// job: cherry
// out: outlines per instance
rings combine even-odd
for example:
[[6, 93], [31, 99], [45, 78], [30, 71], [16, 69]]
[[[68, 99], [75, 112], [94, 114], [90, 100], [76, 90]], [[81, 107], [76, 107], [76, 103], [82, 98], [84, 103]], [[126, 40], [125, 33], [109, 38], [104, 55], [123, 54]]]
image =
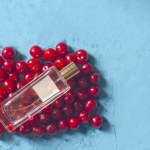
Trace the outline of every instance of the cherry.
[[33, 81], [34, 75], [32, 72], [30, 72], [24, 75], [24, 82], [27, 83], [31, 81], [32, 79]]
[[56, 125], [52, 123], [50, 123], [50, 124], [46, 126], [46, 132], [48, 135], [52, 135], [56, 134], [57, 130], [58, 130]]
[[24, 104], [30, 104], [32, 101], [32, 96], [31, 95], [27, 93], [23, 93], [22, 95], [21, 93], [21, 99]]
[[40, 123], [44, 124], [48, 124], [50, 121], [50, 114], [46, 113], [48, 114], [44, 113], [41, 113], [40, 116]]
[[13, 72], [8, 74], [8, 78], [15, 82], [17, 82], [19, 80], [19, 76], [17, 72]]
[[54, 104], [51, 104], [49, 105], [44, 108], [43, 107], [42, 113], [48, 113], [52, 112], [54, 106], [52, 105]]
[[59, 131], [64, 132], [68, 130], [69, 126], [69, 125], [68, 121], [64, 119], [65, 120], [60, 120], [58, 124]]
[[6, 72], [2, 69], [0, 69], [0, 82], [4, 81], [6, 78]]
[[4, 81], [3, 84], [4, 89], [8, 92], [8, 93], [13, 92], [16, 90], [16, 84], [14, 83], [15, 82], [9, 79], [8, 79]]
[[75, 89], [75, 88], [77, 84], [76, 81], [77, 83], [76, 78], [72, 78], [67, 81], [69, 85], [71, 88], [71, 89]]
[[90, 117], [89, 113], [86, 111], [81, 111], [78, 116], [80, 122], [83, 123], [87, 123], [89, 121]]
[[94, 73], [90, 75], [90, 80], [91, 84], [96, 85], [100, 82], [100, 78], [98, 73]]
[[86, 111], [91, 112], [92, 112], [96, 109], [97, 105], [96, 101], [94, 99], [90, 98], [90, 99], [86, 101], [88, 102], [86, 102], [84, 107]]
[[0, 135], [1, 137], [3, 133], [3, 129], [1, 125], [0, 127]]
[[62, 111], [60, 109], [56, 109], [56, 108], [52, 111], [52, 115], [51, 113], [53, 119], [55, 120], [59, 120], [62, 119], [63, 115], [62, 116]]
[[57, 44], [56, 47], [56, 51], [58, 55], [62, 56], [66, 56], [68, 54], [69, 50], [69, 49], [66, 43], [62, 42], [61, 42]]
[[82, 64], [87, 62], [88, 58], [88, 54], [85, 50], [81, 49], [77, 51], [76, 54], [76, 59], [78, 63]]
[[33, 126], [32, 130], [32, 134], [33, 134], [40, 137], [44, 136], [45, 132], [45, 131], [44, 127], [38, 125], [34, 125], [36, 126]]
[[99, 115], [94, 115], [91, 119], [91, 121], [90, 121], [93, 127], [98, 128], [102, 127], [103, 125], [103, 117]]
[[0, 65], [1, 67], [3, 63], [3, 59], [1, 55], [0, 57]]
[[12, 133], [15, 132], [15, 127], [12, 123], [8, 123], [5, 128], [8, 133]]
[[18, 130], [19, 134], [24, 136], [28, 134], [30, 131], [30, 126], [26, 123], [22, 125], [21, 125]]
[[39, 58], [42, 57], [43, 53], [42, 48], [40, 46], [36, 45], [35, 45], [31, 47], [30, 51], [30, 55], [35, 58]]
[[100, 93], [100, 88], [97, 86], [91, 86], [88, 90], [89, 95], [92, 97], [97, 97]]
[[73, 90], [69, 90], [65, 95], [64, 100], [66, 104], [72, 104], [75, 100], [76, 99], [76, 95]]
[[78, 86], [83, 89], [85, 89], [88, 85], [88, 81], [89, 83], [88, 78], [87, 76], [80, 76], [78, 79]]
[[29, 117], [29, 118], [27, 122], [29, 125], [33, 125], [37, 123], [38, 122], [40, 117], [39, 116], [38, 114], [33, 115], [35, 116]]
[[55, 108], [61, 108], [63, 106], [64, 102], [62, 98], [58, 98], [54, 103]]
[[67, 65], [67, 61], [63, 58], [57, 58], [54, 63], [54, 66], [59, 70], [60, 70]]
[[30, 70], [30, 71], [34, 72], [38, 72], [41, 71], [42, 67], [42, 65], [41, 61], [35, 58], [30, 59], [27, 63], [27, 65]]
[[77, 96], [78, 100], [83, 101], [87, 100], [88, 96], [88, 92], [86, 90], [80, 89], [77, 91]]
[[57, 57], [57, 54], [55, 50], [51, 48], [49, 48], [45, 50], [43, 56], [44, 60], [49, 61], [55, 61]]
[[38, 73], [37, 71], [34, 75], [34, 78], [37, 78], [42, 72], [40, 70]]
[[83, 106], [81, 102], [79, 101], [75, 101], [73, 105], [74, 111], [79, 112], [83, 110]]
[[42, 68], [42, 70], [43, 72], [53, 66], [52, 63], [45, 63]]
[[75, 54], [68, 54], [66, 57], [66, 59], [68, 63], [68, 64], [72, 62], [76, 62], [76, 59]]
[[73, 110], [72, 106], [68, 105], [65, 105], [62, 109], [63, 113], [68, 117], [69, 117], [73, 114]]
[[7, 59], [11, 59], [15, 57], [16, 53], [14, 49], [11, 47], [6, 47], [2, 50], [2, 54], [3, 58]]
[[85, 65], [84, 63], [81, 67], [81, 72], [85, 74], [89, 74], [92, 73], [92, 72], [94, 69], [93, 65], [89, 64], [91, 63], [86, 63]]
[[19, 81], [21, 82], [18, 82], [16, 86], [17, 86], [17, 90], [21, 89], [26, 83], [23, 81]]
[[79, 127], [79, 121], [77, 117], [72, 117], [69, 119], [69, 123], [70, 129], [75, 130], [77, 130]]
[[21, 60], [17, 62], [16, 65], [16, 69], [17, 73], [22, 74], [24, 74], [26, 72], [27, 66], [26, 62], [25, 62]]
[[10, 72], [15, 71], [15, 64], [13, 60], [9, 59], [6, 60], [5, 59], [2, 67], [6, 72]]

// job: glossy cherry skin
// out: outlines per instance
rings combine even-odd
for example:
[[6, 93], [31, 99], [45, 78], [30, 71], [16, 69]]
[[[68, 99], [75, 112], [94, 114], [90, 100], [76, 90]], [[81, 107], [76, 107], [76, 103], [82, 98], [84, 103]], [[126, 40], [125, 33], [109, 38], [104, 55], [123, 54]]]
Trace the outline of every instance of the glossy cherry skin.
[[79, 89], [76, 94], [77, 94], [77, 99], [81, 101], [83, 101], [87, 100], [88, 96], [88, 92], [85, 90]]
[[24, 82], [27, 83], [34, 79], [34, 74], [31, 72], [30, 72], [24, 75]]
[[17, 62], [16, 65], [16, 72], [20, 74], [24, 74], [26, 72], [27, 66], [26, 62], [25, 62], [21, 60]]
[[18, 130], [19, 134], [24, 136], [28, 134], [30, 131], [30, 126], [26, 123], [22, 125], [18, 128]]
[[77, 83], [78, 81], [78, 87], [82, 88], [83, 89], [87, 88], [89, 80], [88, 81], [88, 77], [83, 75], [84, 76], [81, 76], [79, 77]]
[[4, 87], [0, 87], [0, 99], [5, 99], [7, 96], [6, 89], [5, 91]]
[[90, 99], [87, 100], [84, 106], [85, 110], [88, 112], [93, 112], [97, 107], [97, 103], [95, 99], [90, 98]]
[[25, 86], [26, 83], [23, 81], [19, 81], [21, 82], [18, 82], [16, 86], [17, 86], [17, 90], [23, 88], [21, 87]]
[[76, 95], [74, 91], [72, 90], [70, 90], [65, 94], [64, 101], [66, 104], [71, 104], [75, 101], [76, 97]]
[[63, 115], [62, 116], [62, 111], [60, 109], [56, 109], [56, 107], [52, 112], [51, 114], [53, 119], [55, 120], [59, 120], [62, 119]]
[[83, 110], [83, 106], [81, 102], [79, 101], [75, 101], [73, 105], [74, 111], [79, 112]]
[[57, 57], [57, 51], [56, 53], [55, 49], [49, 48], [45, 50], [43, 56], [44, 60], [49, 61], [55, 61]]
[[55, 105], [51, 104], [49, 105], [44, 108], [43, 107], [42, 113], [49, 113], [53, 111], [54, 107], [54, 106]]
[[55, 108], [59, 108], [63, 107], [64, 103], [64, 101], [61, 97], [57, 99], [54, 103]]
[[72, 78], [67, 81], [70, 87], [70, 88], [74, 90], [76, 88], [77, 84], [77, 79], [76, 78]]
[[5, 71], [2, 69], [0, 69], [0, 82], [4, 81], [5, 80], [7, 76]]
[[40, 116], [40, 122], [41, 124], [45, 124], [45, 125], [49, 123], [50, 121], [50, 114], [46, 113], [41, 113]]
[[92, 73], [92, 72], [94, 69], [93, 65], [89, 64], [91, 63], [86, 63], [85, 65], [84, 63], [81, 67], [81, 72], [85, 74], [89, 74]]
[[89, 119], [90, 121], [90, 116], [88, 112], [86, 111], [82, 111], [78, 114], [78, 118], [81, 123], [88, 123]]
[[15, 82], [9, 79], [8, 79], [4, 81], [3, 84], [4, 89], [8, 92], [8, 93], [13, 92], [16, 90], [16, 84], [14, 83]]
[[56, 134], [58, 129], [56, 125], [52, 123], [50, 123], [50, 124], [46, 126], [46, 132], [48, 135], [52, 135]]
[[7, 59], [11, 59], [15, 57], [16, 53], [16, 51], [11, 47], [6, 47], [2, 50], [2, 54], [3, 58]]
[[44, 136], [45, 132], [45, 131], [44, 127], [38, 125], [34, 125], [36, 126], [33, 126], [32, 130], [32, 134], [33, 134], [40, 137]]
[[43, 51], [41, 47], [37, 45], [35, 45], [31, 47], [30, 51], [30, 55], [35, 58], [39, 58], [42, 57], [43, 53]]
[[17, 82], [19, 79], [19, 74], [17, 72], [13, 72], [8, 74], [8, 78], [15, 82]]
[[65, 120], [60, 120], [58, 124], [59, 131], [64, 132], [68, 130], [69, 126], [68, 120], [63, 119]]
[[68, 54], [66, 57], [67, 62], [68, 64], [72, 62], [76, 63], [74, 62], [76, 62], [76, 58], [75, 54]]
[[98, 73], [94, 73], [90, 75], [90, 80], [91, 84], [95, 85], [99, 84], [100, 80], [99, 74]]
[[89, 95], [92, 97], [97, 97], [100, 93], [100, 88], [97, 86], [91, 86], [88, 90]]
[[14, 133], [15, 131], [15, 126], [13, 124], [9, 123], [8, 123], [5, 128], [8, 133]]
[[3, 63], [3, 59], [1, 55], [0, 57], [0, 65], [1, 67]]
[[7, 72], [12, 72], [13, 71], [14, 73], [15, 69], [15, 64], [13, 60], [9, 59], [5, 60], [4, 60], [2, 68]]
[[37, 123], [38, 122], [40, 118], [39, 114], [37, 114], [29, 118], [27, 122], [29, 125], [33, 125]]
[[42, 68], [42, 72], [43, 72], [53, 66], [53, 64], [51, 63], [45, 63]]
[[103, 117], [99, 115], [95, 115], [91, 118], [91, 122], [90, 120], [92, 126], [96, 128], [99, 128], [103, 126]]
[[77, 117], [71, 117], [69, 120], [69, 125], [70, 129], [75, 130], [77, 130], [79, 127], [79, 121]]
[[35, 73], [34, 74], [34, 79], [38, 77], [42, 72], [40, 71]]
[[82, 64], [87, 62], [88, 58], [88, 54], [85, 50], [81, 49], [77, 51], [75, 55], [76, 55], [76, 59], [78, 63]]
[[42, 65], [41, 61], [35, 58], [30, 59], [27, 63], [27, 65], [30, 71], [35, 72], [33, 73], [41, 71], [42, 67]]
[[57, 58], [54, 63], [54, 65], [57, 69], [61, 70], [63, 68], [67, 65], [67, 63], [66, 59], [62, 58]]
[[61, 42], [57, 44], [56, 47], [56, 51], [58, 55], [62, 56], [66, 56], [68, 54], [69, 50], [69, 49], [66, 43], [62, 42]]
[[73, 113], [73, 109], [71, 105], [65, 105], [62, 109], [63, 113], [68, 117], [70, 117]]

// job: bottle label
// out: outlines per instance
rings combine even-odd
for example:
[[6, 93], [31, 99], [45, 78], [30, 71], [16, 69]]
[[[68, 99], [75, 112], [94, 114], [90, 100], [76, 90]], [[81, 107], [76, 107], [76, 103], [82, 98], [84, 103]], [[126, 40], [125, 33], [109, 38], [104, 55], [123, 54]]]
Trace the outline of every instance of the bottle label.
[[48, 99], [54, 95], [59, 92], [59, 90], [56, 85], [53, 81], [49, 76], [46, 76], [45, 78], [40, 81], [35, 85], [34, 84], [33, 88], [38, 95], [39, 97], [42, 101], [43, 102], [44, 102]]

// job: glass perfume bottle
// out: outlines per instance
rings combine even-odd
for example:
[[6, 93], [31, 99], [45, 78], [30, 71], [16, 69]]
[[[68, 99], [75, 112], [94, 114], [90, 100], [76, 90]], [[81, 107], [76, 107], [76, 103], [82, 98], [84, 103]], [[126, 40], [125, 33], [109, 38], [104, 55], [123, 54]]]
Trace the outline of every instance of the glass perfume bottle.
[[0, 104], [1, 105], [0, 114], [0, 121], [4, 126], [8, 132], [11, 132], [27, 121], [29, 118], [33, 116], [39, 112], [45, 107], [53, 102], [67, 92], [70, 88], [66, 81], [74, 76], [79, 73], [79, 70], [77, 66], [72, 62], [65, 67], [60, 71], [57, 70], [54, 66], [50, 68], [44, 72], [32, 81], [19, 90], [15, 93], [13, 94], [11, 98], [7, 98], [4, 102]]

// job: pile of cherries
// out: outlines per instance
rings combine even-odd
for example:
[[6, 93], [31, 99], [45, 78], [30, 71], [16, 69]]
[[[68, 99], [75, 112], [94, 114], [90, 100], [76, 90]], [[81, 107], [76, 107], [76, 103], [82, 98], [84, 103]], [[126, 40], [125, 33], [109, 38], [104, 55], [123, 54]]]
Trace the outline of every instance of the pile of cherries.
[[[80, 74], [69, 80], [68, 83], [70, 85], [71, 89], [61, 97], [51, 104], [46, 107], [38, 114], [32, 117], [25, 123], [14, 131], [17, 132], [21, 135], [26, 135], [30, 133], [41, 137], [45, 134], [52, 135], [59, 131], [64, 132], [70, 129], [73, 130], [77, 130], [81, 124], [85, 124], [90, 122], [93, 127], [99, 128], [103, 126], [103, 117], [98, 114], [94, 114], [97, 107], [96, 97], [100, 94], [100, 90], [99, 86], [100, 78], [98, 73], [94, 72], [94, 66], [88, 62], [88, 54], [84, 49], [77, 50], [75, 54], [69, 53], [69, 49], [66, 43], [61, 42], [57, 44], [55, 49], [51, 48], [44, 50], [38, 45], [33, 46], [30, 50], [30, 55], [33, 57], [26, 62], [22, 60], [15, 62], [16, 52], [13, 47], [5, 47], [2, 51], [2, 56], [0, 56], [0, 67], [1, 65], [0, 74], [0, 102], [5, 101], [6, 98], [12, 96], [14, 92], [21, 88], [39, 75], [44, 71], [50, 67], [54, 65], [59, 71], [64, 67], [71, 62], [75, 62], [78, 66], [80, 70]], [[2, 135], [4, 129], [1, 123], [0, 126], [0, 135]]]

